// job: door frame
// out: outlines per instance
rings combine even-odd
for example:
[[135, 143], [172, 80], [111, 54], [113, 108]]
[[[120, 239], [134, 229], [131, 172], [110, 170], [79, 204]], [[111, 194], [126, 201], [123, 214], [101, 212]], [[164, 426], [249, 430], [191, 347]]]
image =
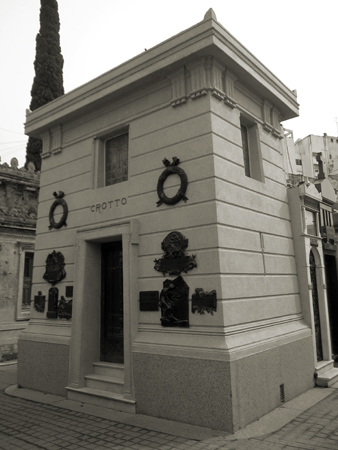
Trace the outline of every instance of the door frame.
[[[319, 252], [317, 247], [313, 246], [310, 246], [307, 256], [307, 264], [310, 296], [309, 296], [311, 316], [311, 326], [313, 333], [313, 339], [314, 355], [315, 367], [318, 367], [328, 361], [332, 360], [331, 342], [330, 333], [328, 308], [325, 281], [325, 268], [323, 262], [323, 256], [322, 252]], [[315, 270], [317, 285], [318, 302], [320, 319], [321, 337], [322, 341], [323, 361], [317, 362], [317, 357], [315, 335], [314, 315], [313, 308], [312, 290], [310, 270], [310, 254], [311, 250], [313, 254], [315, 262]]]
[[128, 221], [98, 225], [84, 228], [77, 230], [75, 242], [75, 261], [74, 294], [72, 321], [72, 333], [70, 347], [70, 357], [69, 386], [77, 388], [84, 387], [84, 376], [93, 373], [93, 363], [100, 360], [100, 313], [101, 291], [101, 244], [122, 239], [123, 262], [124, 328], [124, 396], [129, 399], [135, 399], [132, 362], [132, 344], [137, 333], [138, 321], [138, 247], [139, 241], [138, 222], [135, 218]]
[[[109, 282], [107, 270], [110, 267], [108, 261], [108, 255], [112, 257], [112, 252], [116, 252], [116, 248], [120, 254], [123, 249], [121, 240], [116, 240], [106, 243], [102, 243], [101, 246], [102, 275], [101, 280], [101, 309], [100, 316], [101, 314], [100, 347], [100, 362], [109, 362], [106, 351], [109, 344], [107, 329], [110, 323], [115, 321], [111, 316], [109, 319], [109, 311], [110, 307], [122, 306], [122, 321], [124, 316], [123, 293], [123, 256], [121, 253], [121, 263], [119, 267], [121, 273], [117, 282], [122, 288], [119, 294], [115, 289], [115, 283]], [[118, 334], [122, 335], [122, 343], [124, 342], [124, 325], [122, 322], [122, 332]], [[113, 326], [113, 330], [111, 338], [114, 340], [116, 331], [115, 326]], [[125, 363], [121, 361], [114, 361], [114, 363], [123, 365]], [[123, 353], [121, 356], [124, 362], [124, 345], [122, 345]], [[112, 290], [108, 296], [108, 284]]]

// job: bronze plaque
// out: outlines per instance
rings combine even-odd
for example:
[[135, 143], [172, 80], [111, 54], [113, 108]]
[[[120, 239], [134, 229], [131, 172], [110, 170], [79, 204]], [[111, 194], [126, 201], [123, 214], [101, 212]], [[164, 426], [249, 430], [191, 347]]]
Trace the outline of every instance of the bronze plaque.
[[73, 297], [73, 286], [66, 286], [65, 293], [65, 297]]
[[195, 294], [192, 295], [192, 313], [198, 312], [199, 314], [203, 314], [206, 312], [212, 315], [214, 311], [216, 311], [217, 298], [216, 297], [216, 291], [214, 290], [210, 292], [206, 292], [200, 288], [195, 288]]
[[39, 312], [43, 313], [45, 310], [45, 306], [46, 296], [41, 294], [43, 293], [40, 291], [38, 291], [38, 295], [36, 296], [34, 296], [34, 307], [37, 312]]
[[188, 241], [179, 231], [175, 231], [168, 234], [161, 244], [161, 248], [166, 253], [159, 259], [154, 260], [155, 264], [154, 268], [165, 276], [166, 274], [173, 275], [179, 275], [183, 272], [186, 273], [197, 266], [195, 259], [195, 255], [190, 256], [185, 253], [185, 251], [188, 245]]
[[163, 289], [160, 295], [161, 321], [162, 326], [167, 327], [189, 327], [189, 287], [185, 282], [181, 276], [180, 276], [173, 280], [168, 279], [163, 282]]
[[47, 318], [53, 319], [57, 319], [58, 303], [58, 297], [59, 293], [58, 288], [54, 287], [53, 287], [49, 289], [48, 301], [48, 305]]
[[71, 319], [72, 315], [72, 299], [70, 300], [66, 300], [62, 295], [59, 304], [57, 314], [59, 319], [67, 319], [67, 320]]
[[159, 309], [159, 291], [144, 291], [140, 292], [140, 311], [158, 311]]
[[64, 257], [61, 252], [56, 252], [55, 250], [50, 254], [49, 254], [46, 260], [46, 269], [45, 273], [43, 277], [46, 281], [52, 284], [53, 286], [60, 281], [65, 278], [66, 274], [64, 267], [65, 266]]

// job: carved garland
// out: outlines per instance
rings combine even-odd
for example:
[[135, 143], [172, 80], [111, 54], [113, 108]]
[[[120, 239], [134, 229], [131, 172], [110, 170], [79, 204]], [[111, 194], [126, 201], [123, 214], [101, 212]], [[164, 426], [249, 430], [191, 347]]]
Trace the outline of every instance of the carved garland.
[[[162, 163], [167, 167], [162, 173], [159, 178], [157, 186], [157, 190], [158, 196], [160, 200], [157, 202], [157, 206], [160, 206], [164, 203], [168, 205], [173, 205], [177, 203], [181, 200], [187, 201], [188, 199], [185, 194], [187, 188], [188, 182], [187, 176], [183, 169], [177, 167], [180, 161], [177, 157], [173, 157], [173, 162], [171, 163], [165, 158]], [[179, 189], [176, 195], [170, 198], [164, 194], [164, 183], [167, 178], [173, 174], [177, 174], [180, 178], [181, 184]]]

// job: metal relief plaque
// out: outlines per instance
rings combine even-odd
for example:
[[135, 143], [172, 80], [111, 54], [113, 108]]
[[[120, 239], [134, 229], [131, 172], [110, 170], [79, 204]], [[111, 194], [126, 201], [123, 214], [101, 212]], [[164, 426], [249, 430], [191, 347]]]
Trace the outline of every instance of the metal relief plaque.
[[41, 291], [38, 291], [38, 295], [36, 296], [34, 296], [34, 307], [37, 312], [41, 312], [42, 314], [45, 310], [45, 307], [46, 297], [44, 294], [43, 296]]
[[58, 306], [57, 314], [58, 318], [63, 319], [67, 319], [67, 320], [71, 319], [72, 315], [72, 299], [70, 300], [66, 300], [62, 295]]
[[189, 327], [189, 288], [181, 276], [180, 276], [173, 280], [168, 279], [163, 282], [163, 289], [160, 295], [161, 321], [162, 326], [167, 327]]
[[195, 260], [195, 255], [190, 256], [185, 253], [185, 251], [188, 245], [188, 241], [179, 231], [175, 231], [168, 234], [161, 244], [161, 248], [166, 253], [159, 259], [154, 260], [155, 264], [154, 268], [165, 276], [166, 274], [173, 275], [179, 275], [183, 272], [188, 273], [186, 272], [198, 266]]
[[[179, 158], [173, 156], [171, 164], [166, 158], [162, 161], [166, 168], [159, 177], [157, 187], [157, 191], [159, 199], [156, 206], [160, 206], [164, 203], [168, 205], [173, 205], [177, 203], [181, 200], [187, 201], [188, 199], [185, 195], [187, 189], [188, 181], [187, 176], [183, 169], [177, 167], [180, 162]], [[180, 187], [176, 195], [170, 198], [165, 195], [164, 190], [164, 183], [168, 176], [173, 174], [179, 175], [180, 181]]]
[[199, 314], [203, 314], [206, 312], [212, 315], [216, 310], [217, 301], [215, 289], [210, 292], [206, 292], [200, 288], [195, 288], [195, 294], [192, 295], [192, 313], [198, 312]]
[[[65, 196], [64, 192], [60, 191], [59, 192], [59, 193], [54, 192], [53, 194], [55, 198], [55, 200], [50, 208], [49, 217], [50, 226], [48, 227], [51, 231], [52, 228], [58, 229], [62, 227], [63, 226], [67, 226], [66, 220], [68, 215], [68, 206], [64, 199], [62, 198]], [[61, 206], [63, 210], [63, 214], [59, 222], [55, 222], [54, 218], [54, 214], [55, 210], [59, 205]]]
[[65, 291], [65, 296], [68, 297], [73, 297], [73, 286], [66, 286]]
[[144, 291], [140, 292], [140, 311], [158, 311], [159, 309], [159, 291]]
[[64, 267], [65, 266], [64, 257], [61, 252], [56, 252], [55, 250], [50, 254], [49, 254], [46, 260], [46, 269], [45, 273], [43, 277], [46, 281], [52, 284], [53, 286], [60, 281], [65, 278], [66, 274]]
[[58, 288], [54, 287], [53, 287], [49, 289], [48, 301], [48, 305], [47, 318], [55, 319], [57, 318], [58, 304], [58, 297], [59, 293]]

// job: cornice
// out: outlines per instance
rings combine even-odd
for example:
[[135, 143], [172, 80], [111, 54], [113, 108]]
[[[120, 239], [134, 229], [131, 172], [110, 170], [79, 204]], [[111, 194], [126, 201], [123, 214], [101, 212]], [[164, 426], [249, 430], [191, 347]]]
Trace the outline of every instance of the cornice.
[[38, 137], [50, 127], [55, 126], [72, 117], [78, 116], [116, 95], [121, 95], [128, 87], [128, 92], [149, 81], [155, 77], [169, 76], [172, 72], [202, 56], [214, 56], [252, 89], [256, 90], [279, 109], [283, 120], [298, 116], [298, 105], [295, 95], [262, 64], [220, 24], [214, 18], [209, 18], [163, 42], [87, 83], [32, 112], [27, 112], [25, 132], [29, 135]]

